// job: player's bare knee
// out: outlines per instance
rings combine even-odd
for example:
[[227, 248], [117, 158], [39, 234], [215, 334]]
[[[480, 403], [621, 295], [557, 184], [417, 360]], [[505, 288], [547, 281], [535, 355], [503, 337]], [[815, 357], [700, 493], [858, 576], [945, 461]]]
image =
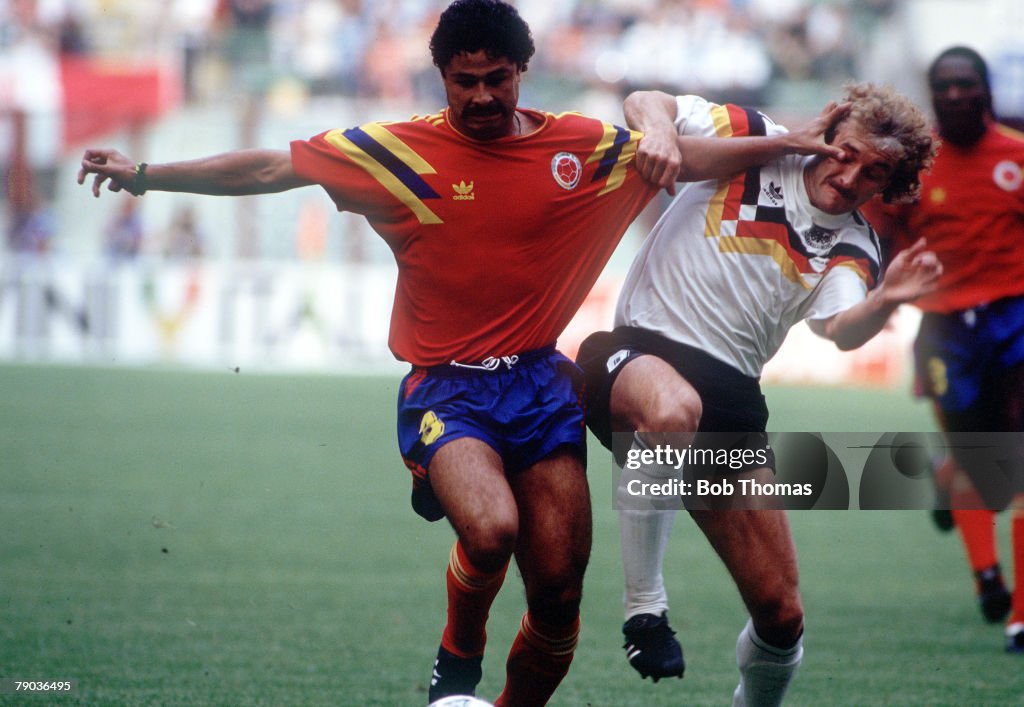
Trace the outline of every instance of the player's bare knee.
[[561, 625], [571, 622], [579, 613], [582, 596], [582, 586], [580, 581], [572, 580], [560, 585], [551, 583], [538, 583], [527, 588], [527, 602], [530, 612], [540, 620], [553, 625]]
[[648, 446], [667, 445], [682, 448], [689, 444], [699, 425], [702, 413], [702, 406], [699, 396], [687, 389], [681, 391], [665, 390], [653, 399], [639, 430], [642, 438]]
[[504, 566], [513, 553], [517, 539], [516, 524], [493, 519], [460, 529], [459, 534], [463, 548], [473, 565], [483, 571], [495, 571]]
[[779, 647], [787, 647], [795, 644], [803, 632], [804, 618], [803, 608], [798, 596], [794, 597], [780, 596], [771, 601], [767, 601], [752, 609], [752, 616], [757, 633], [760, 637], [771, 645]]
[[525, 585], [527, 602], [532, 612], [539, 617], [559, 624], [559, 618], [575, 616], [579, 609], [587, 557], [578, 553], [567, 553], [548, 555], [542, 558], [535, 556], [520, 565]]

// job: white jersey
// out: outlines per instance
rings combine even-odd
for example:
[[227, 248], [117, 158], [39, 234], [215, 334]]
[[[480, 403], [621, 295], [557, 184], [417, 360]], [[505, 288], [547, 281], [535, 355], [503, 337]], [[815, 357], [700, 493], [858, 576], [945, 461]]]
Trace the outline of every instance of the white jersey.
[[[791, 326], [804, 319], [826, 319], [860, 302], [877, 281], [881, 254], [877, 236], [859, 213], [831, 216], [811, 206], [802, 175], [811, 157], [786, 156], [728, 180], [686, 183], [657, 223], [630, 267], [618, 303], [614, 324], [652, 330], [669, 339], [700, 349], [752, 377], [759, 377], [765, 363], [777, 352]], [[695, 96], [679, 96], [676, 127], [681, 135], [720, 136], [780, 134], [787, 131], [760, 113], [729, 105], [715, 105]]]

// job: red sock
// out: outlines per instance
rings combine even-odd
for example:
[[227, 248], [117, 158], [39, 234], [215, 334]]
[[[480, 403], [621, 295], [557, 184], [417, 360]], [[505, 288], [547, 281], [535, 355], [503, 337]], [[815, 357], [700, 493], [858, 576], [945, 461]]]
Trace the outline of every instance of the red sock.
[[1012, 612], [1009, 622], [1013, 623], [1024, 622], [1024, 510], [1013, 510], [1011, 522], [1011, 536], [1013, 559], [1013, 574], [1014, 578]]
[[973, 483], [964, 471], [960, 469], [950, 456], [942, 465], [936, 473], [936, 484], [945, 484], [950, 500], [950, 508], [966, 510], [987, 510], [987, 505], [978, 493]]
[[563, 626], [547, 625], [534, 618], [527, 611], [509, 654], [506, 665], [506, 684], [502, 693], [495, 702], [495, 707], [528, 707], [545, 705], [568, 672], [578, 640], [580, 625], [579, 617], [569, 625]]
[[996, 514], [990, 510], [971, 510], [953, 509], [952, 514], [963, 541], [969, 564], [975, 573], [989, 568], [998, 563], [998, 556], [995, 538], [995, 522]]
[[445, 649], [460, 657], [475, 657], [483, 654], [486, 642], [486, 624], [491, 606], [503, 582], [508, 564], [495, 573], [486, 573], [475, 569], [457, 540], [452, 549], [446, 574], [448, 598], [448, 617], [441, 644]]

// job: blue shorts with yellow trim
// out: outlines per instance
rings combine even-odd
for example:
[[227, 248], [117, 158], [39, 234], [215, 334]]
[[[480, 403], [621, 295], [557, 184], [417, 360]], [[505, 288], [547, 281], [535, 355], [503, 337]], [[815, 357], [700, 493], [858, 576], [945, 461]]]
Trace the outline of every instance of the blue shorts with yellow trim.
[[417, 513], [431, 521], [440, 519], [443, 514], [429, 486], [427, 470], [434, 455], [444, 444], [465, 437], [480, 439], [501, 455], [507, 474], [513, 474], [535, 464], [563, 445], [574, 447], [583, 460], [586, 453], [586, 431], [581, 397], [582, 375], [575, 363], [551, 347], [512, 356], [488, 359], [480, 364], [459, 364], [413, 369], [403, 380], [399, 388], [397, 429], [400, 450], [406, 465], [413, 474], [412, 504]]
[[945, 413], [961, 413], [975, 406], [996, 409], [1009, 371], [1024, 364], [1024, 296], [999, 300], [984, 306], [948, 314], [927, 313], [923, 315], [920, 328], [914, 346], [916, 377], [915, 385], [919, 395], [933, 398]]

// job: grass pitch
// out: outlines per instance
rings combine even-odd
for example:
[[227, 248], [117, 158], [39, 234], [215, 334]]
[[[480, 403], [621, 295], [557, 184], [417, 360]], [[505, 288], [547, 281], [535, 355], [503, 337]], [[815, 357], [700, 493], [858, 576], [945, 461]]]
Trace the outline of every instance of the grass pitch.
[[[443, 569], [453, 536], [445, 523], [426, 524], [408, 508], [409, 479], [394, 446], [394, 404], [398, 379], [264, 376], [240, 374], [2, 366], [0, 375], [0, 679], [78, 681], [75, 695], [0, 695], [2, 704], [423, 706], [431, 664], [444, 619]], [[1003, 654], [1000, 629], [981, 622], [959, 540], [937, 532], [923, 512], [818, 511], [793, 513], [807, 615], [806, 658], [788, 705], [1003, 705], [1020, 703], [1022, 658]], [[552, 702], [553, 706], [727, 705], [736, 679], [732, 646], [745, 617], [725, 571], [687, 517], [678, 518], [666, 568], [674, 621], [687, 652], [686, 679], [642, 683], [625, 662], [621, 645], [621, 578], [607, 456], [594, 446], [590, 474], [595, 510], [595, 546], [586, 584], [583, 635], [573, 668]], [[771, 389], [772, 429], [818, 431], [932, 430], [927, 410], [899, 392]], [[493, 610], [481, 697], [493, 699], [501, 689], [504, 657], [524, 608], [520, 582], [512, 571]]]

